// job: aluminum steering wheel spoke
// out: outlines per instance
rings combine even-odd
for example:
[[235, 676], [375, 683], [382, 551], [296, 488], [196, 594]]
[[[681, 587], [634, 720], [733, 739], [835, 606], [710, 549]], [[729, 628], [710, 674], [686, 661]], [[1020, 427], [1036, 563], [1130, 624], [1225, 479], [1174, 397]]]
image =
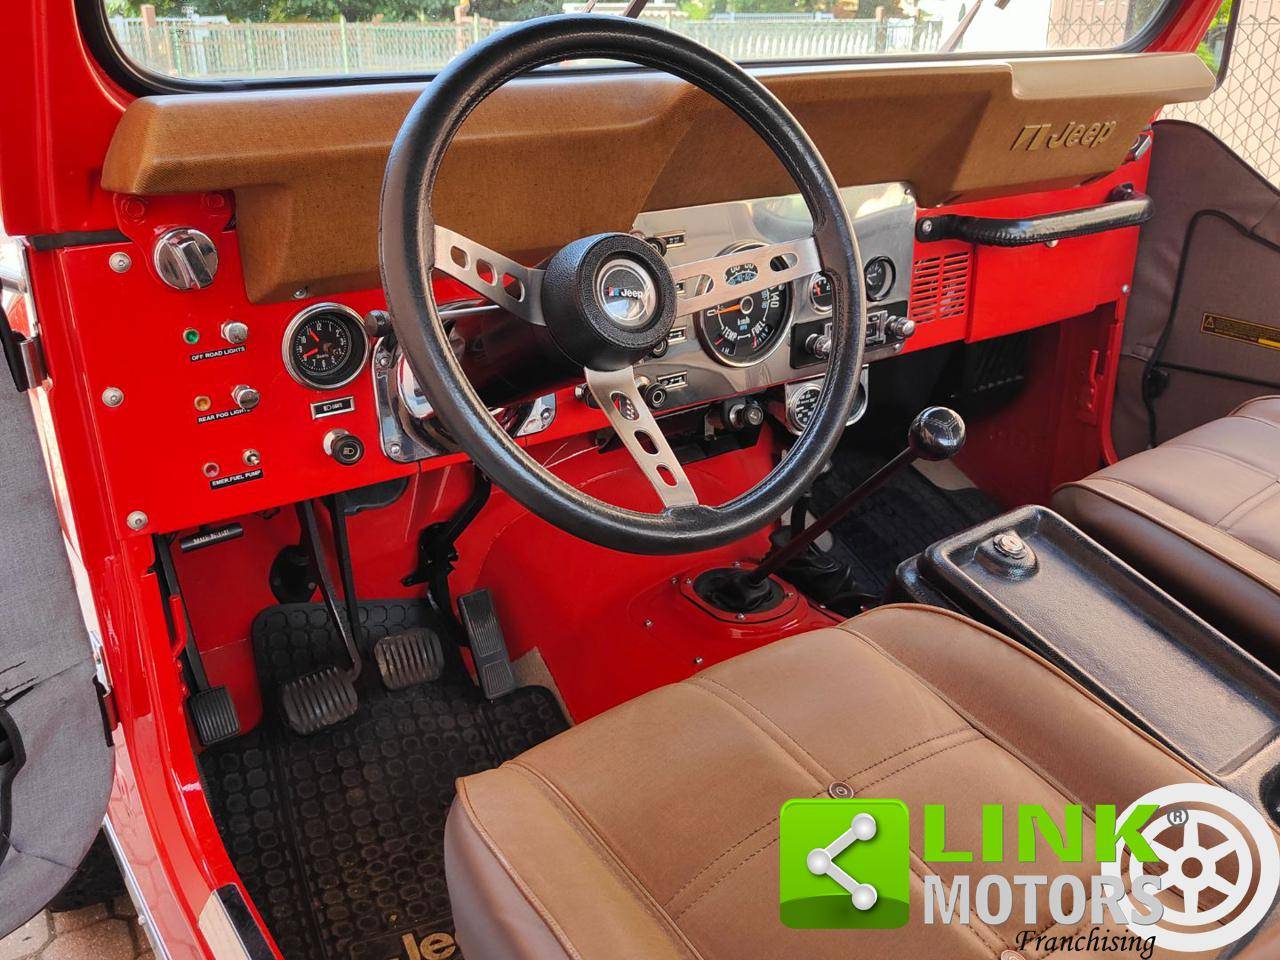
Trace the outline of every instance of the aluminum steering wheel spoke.
[[687, 316], [736, 298], [745, 297], [783, 283], [810, 276], [822, 269], [815, 238], [808, 238], [756, 247], [671, 267], [671, 273], [678, 289], [685, 292], [677, 295], [676, 316]]
[[448, 228], [435, 225], [434, 268], [460, 281], [474, 291], [528, 322], [538, 325], [544, 324], [541, 309], [541, 293], [544, 271], [525, 266]]
[[666, 507], [698, 504], [697, 496], [683, 468], [641, 395], [635, 380], [634, 368], [630, 366], [620, 370], [610, 371], [585, 370], [586, 384], [621, 441]]

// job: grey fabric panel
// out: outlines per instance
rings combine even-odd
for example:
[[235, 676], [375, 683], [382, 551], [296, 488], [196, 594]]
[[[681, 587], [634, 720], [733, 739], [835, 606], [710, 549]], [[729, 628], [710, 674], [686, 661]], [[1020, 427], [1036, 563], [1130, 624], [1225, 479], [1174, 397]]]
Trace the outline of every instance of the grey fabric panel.
[[[1177, 371], [1178, 389], [1191, 396], [1213, 397], [1212, 405], [1216, 409], [1221, 408], [1224, 415], [1250, 399], [1277, 391], [1187, 371]], [[1147, 448], [1147, 414], [1137, 387], [1117, 394], [1114, 426], [1117, 430], [1123, 421], [1129, 434], [1124, 437], [1128, 442], [1123, 446], [1121, 434], [1115, 431], [1113, 439], [1122, 456], [1128, 456]], [[1183, 434], [1211, 419], [1197, 402], [1164, 402], [1168, 397], [1157, 402], [1159, 431], [1161, 441]], [[1132, 357], [1121, 357], [1119, 377], [1139, 384], [1147, 361]]]
[[[1177, 297], [1173, 323], [1159, 359], [1177, 366], [1193, 367], [1204, 373], [1224, 373], [1280, 385], [1280, 350], [1202, 332], [1201, 326], [1206, 313], [1277, 327], [1280, 323], [1280, 304], [1275, 300], [1280, 291], [1280, 249], [1240, 232], [1234, 225], [1215, 216], [1202, 216], [1196, 219], [1188, 238], [1186, 267]], [[1258, 389], [1258, 394], [1276, 392], [1274, 387]], [[1280, 327], [1274, 333], [1280, 343]]]
[[24, 923], [62, 889], [81, 862], [101, 827], [111, 786], [113, 767], [93, 681], [94, 673], [91, 663], [84, 662], [38, 684], [28, 693], [7, 708], [20, 730], [28, 760], [12, 784], [12, 846], [0, 869], [0, 935]]
[[[1124, 457], [1148, 447], [1148, 420], [1141, 396], [1143, 372], [1171, 315], [1182, 254], [1194, 219], [1201, 210], [1215, 210], [1227, 215], [1261, 239], [1280, 243], [1280, 194], [1207, 130], [1182, 121], [1166, 120], [1156, 123], [1148, 192], [1153, 199], [1153, 218], [1143, 226], [1126, 320], [1112, 429], [1117, 452]], [[1238, 260], [1256, 261], [1266, 247], [1238, 235], [1232, 240], [1214, 230], [1207, 231], [1187, 279], [1192, 301], [1179, 309], [1179, 328], [1194, 319], [1194, 331], [1179, 331], [1180, 340], [1217, 340], [1198, 332], [1203, 311], [1259, 322], [1280, 324], [1280, 271], [1274, 267], [1243, 272], [1235, 268]], [[1158, 403], [1158, 441], [1228, 414], [1241, 400], [1275, 391], [1173, 370], [1170, 386]], [[1217, 344], [1206, 348], [1217, 362], [1229, 355]], [[1269, 353], [1261, 348], [1232, 345], [1232, 349]], [[1249, 377], [1243, 369], [1230, 372]], [[1242, 303], [1251, 309], [1242, 314]]]
[[0, 936], [29, 920], [61, 888], [86, 853], [102, 824], [113, 770], [113, 756], [106, 740], [89, 644], [26, 395], [0, 383], [0, 520], [6, 533], [0, 541], [0, 700], [19, 730], [27, 760], [12, 784], [12, 847], [0, 866]]

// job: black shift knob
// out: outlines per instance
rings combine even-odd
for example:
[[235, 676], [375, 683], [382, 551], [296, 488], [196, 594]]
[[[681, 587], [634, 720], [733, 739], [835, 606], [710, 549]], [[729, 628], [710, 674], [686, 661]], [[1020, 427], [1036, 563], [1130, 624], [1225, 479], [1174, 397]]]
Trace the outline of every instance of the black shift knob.
[[908, 447], [919, 460], [939, 461], [951, 459], [965, 444], [966, 429], [963, 419], [954, 410], [940, 406], [931, 406], [919, 413], [910, 426], [908, 434]]

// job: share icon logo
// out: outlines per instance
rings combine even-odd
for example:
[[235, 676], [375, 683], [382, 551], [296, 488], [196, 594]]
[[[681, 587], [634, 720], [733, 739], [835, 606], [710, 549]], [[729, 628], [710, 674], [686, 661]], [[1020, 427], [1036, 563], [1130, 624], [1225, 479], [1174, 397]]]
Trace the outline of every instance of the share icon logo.
[[782, 808], [780, 819], [780, 920], [792, 928], [818, 929], [846, 928], [885, 929], [903, 926], [909, 917], [909, 816], [906, 806], [898, 800], [861, 800], [805, 799], [788, 801]]
[[810, 872], [816, 876], [827, 876], [834, 880], [851, 895], [852, 904], [856, 909], [864, 911], [871, 909], [877, 901], [878, 894], [874, 885], [859, 882], [834, 863], [835, 859], [856, 841], [869, 841], [876, 835], [877, 825], [875, 818], [870, 813], [860, 813], [854, 816], [850, 828], [826, 846], [813, 849], [806, 858], [806, 864]]

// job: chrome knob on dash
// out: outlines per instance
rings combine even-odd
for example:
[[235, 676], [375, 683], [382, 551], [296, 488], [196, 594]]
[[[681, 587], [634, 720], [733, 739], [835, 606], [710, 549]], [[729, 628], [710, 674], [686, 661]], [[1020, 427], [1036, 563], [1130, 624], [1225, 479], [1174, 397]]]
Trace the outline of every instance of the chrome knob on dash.
[[833, 341], [831, 336], [827, 334], [815, 334], [810, 335], [805, 342], [805, 349], [813, 356], [820, 359], [826, 359], [830, 357], [833, 345]]
[[219, 260], [216, 247], [208, 235], [194, 228], [182, 227], [166, 231], [156, 241], [153, 251], [153, 264], [162, 281], [172, 289], [183, 291], [207, 288], [211, 285], [217, 273]]
[[258, 390], [250, 386], [241, 384], [234, 387], [231, 393], [232, 399], [236, 406], [245, 411], [251, 410], [257, 407], [262, 399]]
[[897, 317], [889, 320], [885, 328], [886, 335], [890, 338], [895, 339], [908, 339], [913, 335], [916, 329], [916, 324], [914, 320], [904, 317]]

